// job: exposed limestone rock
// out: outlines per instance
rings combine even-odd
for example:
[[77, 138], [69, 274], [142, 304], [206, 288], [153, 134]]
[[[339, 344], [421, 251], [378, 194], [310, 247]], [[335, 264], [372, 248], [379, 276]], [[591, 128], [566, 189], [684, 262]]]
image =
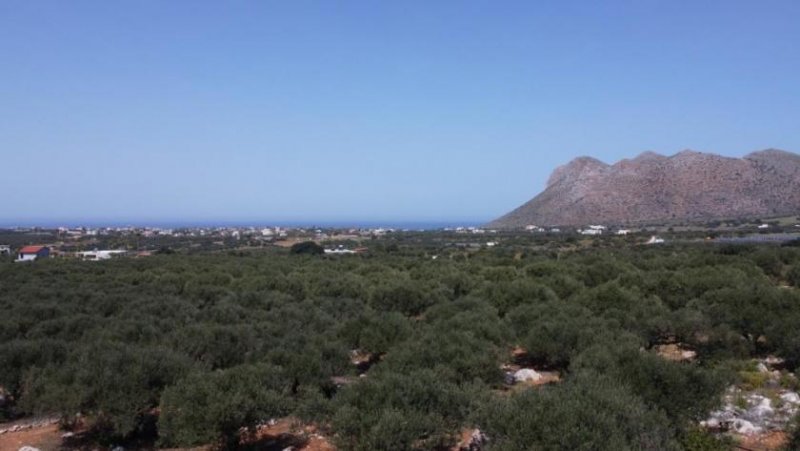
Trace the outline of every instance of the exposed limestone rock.
[[542, 378], [541, 374], [534, 370], [529, 368], [525, 368], [519, 370], [514, 373], [514, 380], [517, 382], [534, 381], [538, 381]]
[[610, 224], [651, 223], [678, 220], [702, 220], [774, 216], [800, 213], [800, 155], [778, 150], [767, 150], [747, 155], [743, 158], [730, 158], [712, 154], [686, 151], [667, 157], [649, 152], [630, 160], [623, 160], [610, 165], [589, 157], [578, 158], [554, 171], [544, 191], [527, 203], [486, 226], [492, 228], [523, 228], [530, 223], [545, 226], [578, 226], [601, 223]]

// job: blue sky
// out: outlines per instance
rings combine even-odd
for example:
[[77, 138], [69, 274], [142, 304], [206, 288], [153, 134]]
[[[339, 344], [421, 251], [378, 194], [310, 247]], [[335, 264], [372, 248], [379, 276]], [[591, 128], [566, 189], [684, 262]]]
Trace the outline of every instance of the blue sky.
[[735, 156], [770, 147], [800, 152], [800, 1], [783, 1], [445, 1], [138, 1], [134, 2], [4, 0], [0, 5], [0, 190], [4, 191], [0, 223], [28, 222], [155, 221], [323, 222], [400, 221], [480, 222], [494, 218], [539, 193], [553, 168], [583, 154], [611, 162], [649, 150], [672, 154], [687, 148]]

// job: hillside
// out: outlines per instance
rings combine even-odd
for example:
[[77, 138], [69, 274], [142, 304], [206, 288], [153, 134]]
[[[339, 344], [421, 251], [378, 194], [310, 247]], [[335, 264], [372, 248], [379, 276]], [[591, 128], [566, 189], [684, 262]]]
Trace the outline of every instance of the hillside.
[[647, 223], [682, 220], [701, 220], [788, 215], [800, 212], [800, 156], [784, 151], [771, 149], [752, 153], [742, 158], [732, 158], [686, 150], [669, 157], [650, 152], [609, 165], [591, 157], [580, 157], [556, 169], [549, 178], [546, 189], [536, 197], [509, 213], [488, 224], [492, 228], [519, 228], [530, 224], [576, 226], [594, 223], [620, 224]]

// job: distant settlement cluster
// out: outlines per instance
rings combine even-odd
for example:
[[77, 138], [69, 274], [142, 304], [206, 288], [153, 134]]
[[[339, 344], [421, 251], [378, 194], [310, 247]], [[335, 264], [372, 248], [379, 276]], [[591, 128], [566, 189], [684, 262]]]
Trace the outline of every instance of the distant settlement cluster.
[[[141, 227], [104, 227], [94, 228], [84, 227], [51, 229], [36, 227], [18, 227], [0, 231], [0, 240], [6, 238], [21, 244], [0, 244], [0, 256], [14, 256], [17, 263], [29, 262], [52, 257], [74, 258], [90, 261], [100, 261], [120, 257], [145, 257], [177, 247], [199, 248], [204, 250], [259, 247], [266, 245], [288, 247], [301, 241], [335, 241], [340, 242], [350, 240], [357, 242], [365, 238], [378, 237], [396, 231], [390, 228], [339, 229], [269, 227], [199, 227], [177, 228]], [[367, 248], [339, 244], [325, 249], [326, 254], [340, 255], [363, 253]]]

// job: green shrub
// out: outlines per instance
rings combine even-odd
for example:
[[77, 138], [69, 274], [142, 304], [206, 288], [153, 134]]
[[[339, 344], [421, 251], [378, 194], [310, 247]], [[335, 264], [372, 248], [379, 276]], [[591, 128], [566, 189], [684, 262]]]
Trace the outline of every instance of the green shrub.
[[324, 255], [324, 248], [320, 245], [315, 242], [311, 241], [306, 241], [304, 242], [297, 243], [291, 246], [290, 251], [293, 254]]
[[741, 383], [743, 390], [756, 390], [762, 388], [769, 378], [769, 374], [758, 372], [740, 372]]
[[26, 373], [24, 393], [19, 402], [28, 410], [37, 413], [58, 413], [67, 418], [81, 412], [103, 428], [107, 437], [124, 437], [136, 431], [143, 419], [142, 415], [158, 405], [160, 396], [164, 388], [174, 383], [191, 369], [191, 360], [164, 348], [141, 348], [112, 342], [103, 344], [94, 344], [75, 350], [62, 365], [48, 365], [43, 368], [34, 367]]
[[440, 449], [444, 446], [453, 444], [455, 433], [479, 399], [474, 386], [460, 386], [444, 381], [433, 370], [418, 370], [405, 373], [381, 371], [343, 390], [336, 398], [337, 409], [332, 422], [341, 449], [364, 450], [377, 450]]
[[680, 444], [685, 451], [731, 451], [733, 443], [731, 439], [727, 437], [716, 436], [704, 429], [698, 428], [690, 428], [685, 434], [680, 437]]
[[499, 400], [482, 413], [480, 423], [490, 438], [493, 450], [583, 450], [614, 451], [628, 449], [655, 451], [676, 450], [680, 448], [667, 419], [662, 412], [649, 409], [644, 402], [615, 381], [598, 375], [586, 375], [571, 380], [562, 385], [539, 391], [531, 390], [525, 391], [506, 400]]
[[795, 263], [789, 270], [787, 274], [787, 278], [790, 284], [795, 287], [800, 288], [800, 263]]
[[162, 444], [172, 446], [190, 446], [218, 442], [230, 447], [238, 441], [240, 428], [251, 428], [274, 417], [284, 416], [292, 410], [292, 401], [289, 396], [293, 383], [281, 368], [265, 365], [247, 365], [226, 370], [209, 373], [194, 373], [166, 390], [163, 395], [160, 408], [159, 431]]

